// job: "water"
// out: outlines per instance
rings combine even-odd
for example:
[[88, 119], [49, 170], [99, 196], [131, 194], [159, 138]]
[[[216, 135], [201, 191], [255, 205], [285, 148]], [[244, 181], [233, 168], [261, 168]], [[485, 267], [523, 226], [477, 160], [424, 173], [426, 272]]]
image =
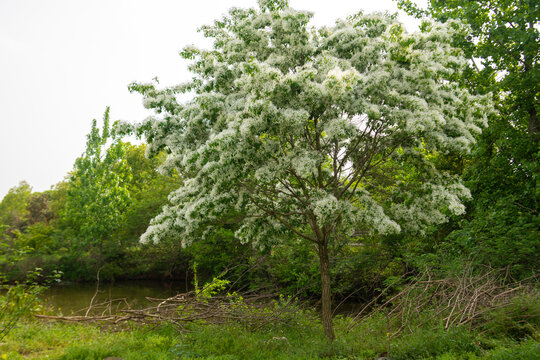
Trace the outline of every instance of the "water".
[[[139, 280], [135, 281], [128, 281], [100, 284], [98, 294], [92, 304], [98, 304], [117, 299], [125, 299], [125, 301], [114, 303], [113, 309], [120, 308], [142, 309], [150, 306], [156, 302], [147, 301], [147, 297], [160, 299], [164, 299], [186, 291], [186, 286], [184, 282], [165, 282], [149, 280]], [[61, 313], [64, 315], [84, 315], [86, 309], [89, 305], [96, 291], [96, 284], [65, 284], [54, 286], [46, 290], [42, 296], [45, 305], [55, 313]]]
[[[125, 299], [125, 302], [115, 302], [111, 308], [113, 312], [117, 309], [143, 309], [152, 306], [156, 306], [157, 302], [148, 300], [147, 298], [162, 299], [168, 298], [178, 294], [186, 292], [186, 286], [185, 282], [165, 282], [158, 280], [135, 280], [110, 283], [104, 283], [100, 284], [99, 291], [93, 302], [94, 305], [110, 301], [116, 299]], [[82, 284], [63, 284], [54, 286], [46, 290], [42, 296], [43, 301], [47, 308], [51, 310], [53, 314], [72, 315], [84, 315], [96, 291], [96, 285], [91, 283], [86, 283]], [[333, 306], [339, 305], [334, 313], [344, 315], [355, 315], [366, 304], [354, 302], [347, 302], [340, 304], [337, 301]], [[98, 306], [91, 314], [99, 314], [106, 310], [110, 310], [105, 306]], [[319, 306], [314, 306], [317, 311], [320, 311]]]

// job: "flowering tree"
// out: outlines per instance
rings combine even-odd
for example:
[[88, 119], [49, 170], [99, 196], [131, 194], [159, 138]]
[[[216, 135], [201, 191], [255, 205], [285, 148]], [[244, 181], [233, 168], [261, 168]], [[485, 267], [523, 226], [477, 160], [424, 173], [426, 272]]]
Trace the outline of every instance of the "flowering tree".
[[[260, 1], [260, 9], [231, 9], [227, 17], [201, 29], [207, 37], [215, 39], [213, 49], [205, 50], [189, 47], [182, 52], [184, 58], [194, 60], [190, 68], [195, 75], [192, 81], [172, 88], [159, 89], [153, 84], [132, 84], [131, 89], [143, 94], [145, 105], [160, 114], [135, 127], [148, 138], [150, 153], [166, 149], [169, 153], [165, 166], [177, 169], [186, 179], [182, 187], [169, 195], [170, 204], [152, 222], [141, 240], [157, 242], [164, 236], [175, 236], [186, 245], [209, 234], [225, 222], [238, 223], [237, 237], [258, 246], [269, 246], [291, 236], [314, 246], [320, 258], [322, 294], [322, 318], [325, 335], [334, 340], [331, 312], [331, 290], [329, 266], [329, 244], [348, 239], [359, 231], [388, 235], [402, 231], [423, 232], [430, 226], [446, 221], [448, 215], [464, 213], [462, 202], [470, 193], [458, 180], [438, 170], [429, 160], [436, 153], [467, 152], [486, 121], [487, 98], [470, 94], [453, 82], [466, 63], [460, 52], [450, 45], [451, 38], [461, 32], [459, 23], [428, 24], [422, 33], [408, 35], [392, 16], [356, 14], [330, 28], [309, 29], [310, 13], [289, 8], [286, 1]], [[194, 99], [182, 104], [176, 94], [191, 91]]]

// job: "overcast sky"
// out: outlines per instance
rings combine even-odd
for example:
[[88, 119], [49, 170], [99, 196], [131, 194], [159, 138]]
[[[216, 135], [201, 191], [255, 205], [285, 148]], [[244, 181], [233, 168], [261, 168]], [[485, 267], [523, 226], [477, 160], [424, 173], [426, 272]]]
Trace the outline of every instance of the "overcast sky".
[[[162, 85], [172, 85], [189, 79], [187, 64], [177, 54], [187, 44], [208, 44], [195, 29], [224, 15], [230, 7], [255, 7], [256, 0], [33, 0], [0, 0], [0, 199], [22, 180], [26, 180], [36, 192], [46, 190], [63, 179], [72, 168], [75, 159], [84, 151], [86, 138], [93, 118], [101, 119], [106, 106], [111, 106], [111, 120], [140, 121], [150, 114], [142, 107], [140, 95], [128, 93], [127, 85], [134, 81], [146, 82], [157, 76]], [[396, 12], [397, 8], [391, 0], [289, 0], [292, 7], [314, 12], [313, 25], [332, 25], [336, 19], [362, 10], [366, 12], [383, 11]], [[411, 32], [417, 23], [401, 14], [400, 19]], [[426, 0], [416, 1], [422, 5]]]

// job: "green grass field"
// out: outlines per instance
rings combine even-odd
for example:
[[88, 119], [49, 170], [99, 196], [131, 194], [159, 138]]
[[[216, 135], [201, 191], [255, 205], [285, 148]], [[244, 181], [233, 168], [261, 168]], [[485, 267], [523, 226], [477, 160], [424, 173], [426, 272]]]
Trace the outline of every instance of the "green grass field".
[[[375, 359], [386, 354], [388, 347], [387, 327], [384, 315], [373, 316], [350, 330], [350, 318], [340, 317], [335, 319], [337, 340], [331, 343], [324, 338], [321, 323], [311, 312], [300, 313], [285, 323], [274, 323], [261, 326], [248, 326], [240, 324], [215, 325], [207, 323], [190, 324], [181, 332], [169, 325], [153, 327], [128, 324], [120, 329], [109, 326], [100, 326], [93, 324], [77, 324], [31, 320], [22, 321], [0, 344], [0, 359], [33, 359], [94, 360], [116, 357], [126, 360], [147, 359], [292, 359]], [[429, 359], [446, 360], [454, 359], [527, 360], [540, 360], [540, 335], [537, 328], [517, 340], [506, 334], [455, 328], [448, 330], [431, 327], [413, 329], [390, 338], [390, 358], [394, 360], [417, 359]]]

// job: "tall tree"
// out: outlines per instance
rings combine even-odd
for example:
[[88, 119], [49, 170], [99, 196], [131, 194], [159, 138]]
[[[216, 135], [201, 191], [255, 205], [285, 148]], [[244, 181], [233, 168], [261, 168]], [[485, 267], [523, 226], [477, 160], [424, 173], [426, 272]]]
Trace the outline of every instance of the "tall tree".
[[[235, 235], [245, 242], [264, 247], [294, 237], [315, 248], [319, 257], [322, 291], [322, 321], [326, 337], [334, 339], [331, 311], [331, 290], [329, 252], [332, 243], [346, 241], [358, 230], [383, 234], [403, 231], [422, 232], [430, 225], [444, 222], [449, 214], [460, 214], [465, 210], [461, 203], [470, 193], [456, 178], [437, 170], [430, 161], [430, 153], [468, 152], [485, 121], [487, 98], [471, 95], [451, 79], [466, 65], [461, 53], [449, 44], [460, 25], [451, 21], [447, 26], [432, 24], [422, 33], [410, 35], [391, 16], [356, 14], [330, 28], [308, 28], [311, 12], [291, 10], [286, 1], [263, 0], [258, 9], [231, 9], [228, 16], [201, 30], [215, 42], [212, 51], [188, 47], [182, 53], [185, 58], [195, 60], [189, 68], [196, 74], [192, 81], [181, 86], [159, 90], [152, 84], [133, 84], [131, 89], [144, 94], [146, 106], [163, 114], [140, 125], [137, 130], [146, 134], [151, 152], [165, 148], [169, 153], [166, 164], [178, 170], [186, 179], [183, 186], [169, 195], [170, 203], [152, 223], [141, 241], [159, 241], [162, 236], [175, 236], [187, 245], [198, 238], [209, 236], [223, 223], [232, 222], [240, 225]], [[195, 97], [185, 104], [178, 103], [174, 94], [193, 90]]]
[[131, 174], [125, 159], [126, 145], [112, 134], [109, 119], [109, 108], [106, 108], [103, 120], [103, 127], [100, 133], [96, 120], [93, 120], [91, 130], [87, 137], [86, 149], [82, 156], [76, 159], [73, 172], [69, 182], [65, 207], [65, 216], [69, 223], [77, 232], [84, 243], [98, 249], [98, 267], [102, 265], [103, 259], [103, 246], [115, 229], [117, 229], [122, 220], [130, 200], [128, 185]]

